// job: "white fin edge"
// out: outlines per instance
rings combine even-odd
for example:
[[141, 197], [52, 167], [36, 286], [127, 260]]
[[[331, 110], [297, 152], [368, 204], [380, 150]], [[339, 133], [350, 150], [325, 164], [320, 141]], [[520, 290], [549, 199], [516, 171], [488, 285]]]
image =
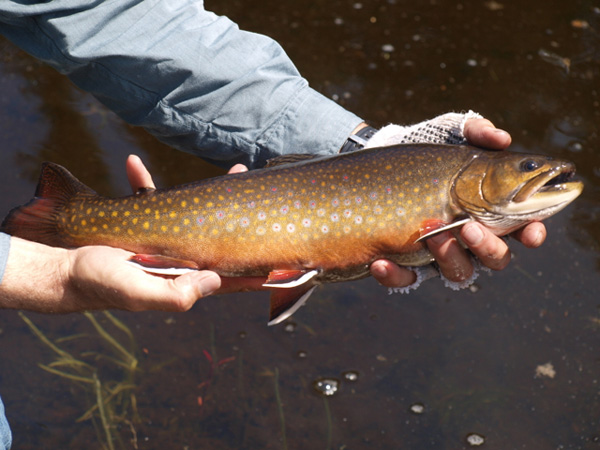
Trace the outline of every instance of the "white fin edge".
[[459, 227], [474, 220], [471, 218], [466, 218], [449, 224], [444, 226], [445, 227], [438, 228], [427, 233], [415, 240], [415, 243], [419, 242], [444, 231], [458, 227]]
[[165, 268], [147, 267], [137, 263], [134, 261], [125, 261], [129, 264], [148, 273], [162, 275], [168, 275], [177, 276], [192, 272], [196, 272], [200, 269], [182, 268]]
[[303, 295], [288, 309], [273, 319], [268, 322], [268, 326], [270, 326], [278, 324], [285, 320], [296, 312], [299, 308], [305, 304], [308, 298], [309, 298], [313, 291], [317, 286], [313, 286]]
[[317, 275], [321, 271], [314, 269], [302, 275], [300, 278], [287, 283], [279, 283], [273, 284], [265, 283], [261, 286], [272, 288], [292, 288], [297, 287], [307, 282]]

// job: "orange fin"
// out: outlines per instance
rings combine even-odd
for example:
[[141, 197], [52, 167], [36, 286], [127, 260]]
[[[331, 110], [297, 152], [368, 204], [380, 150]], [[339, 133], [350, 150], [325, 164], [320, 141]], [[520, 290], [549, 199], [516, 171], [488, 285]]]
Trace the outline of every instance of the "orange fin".
[[420, 237], [414, 241], [415, 243], [419, 242], [439, 233], [461, 226], [474, 220], [471, 218], [466, 218], [447, 224], [440, 220], [435, 219], [431, 219], [424, 222], [421, 227], [420, 232]]
[[96, 196], [95, 192], [75, 178], [69, 171], [57, 164], [47, 162], [42, 165], [42, 170], [34, 198], [27, 204], [13, 209], [4, 220], [0, 228], [2, 232], [29, 240], [55, 246], [68, 246], [68, 243], [64, 242], [57, 228], [57, 216], [69, 203], [73, 197]]
[[316, 287], [316, 285], [303, 283], [303, 285], [287, 289], [276, 289], [271, 292], [270, 305], [269, 326], [280, 323], [289, 317], [305, 304], [312, 292]]
[[292, 288], [303, 285], [319, 273], [318, 270], [275, 270], [270, 272], [267, 281], [262, 285], [266, 287], [277, 288]]
[[128, 261], [145, 271], [150, 273], [166, 275], [179, 275], [200, 269], [196, 262], [160, 255], [135, 254]]

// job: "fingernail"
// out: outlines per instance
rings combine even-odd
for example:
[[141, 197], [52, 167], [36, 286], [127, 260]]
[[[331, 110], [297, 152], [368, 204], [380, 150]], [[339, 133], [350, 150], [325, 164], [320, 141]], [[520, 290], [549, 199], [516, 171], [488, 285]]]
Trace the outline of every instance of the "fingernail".
[[208, 296], [215, 292], [216, 290], [220, 288], [221, 284], [221, 279], [216, 273], [212, 272], [204, 272], [200, 278], [196, 281], [200, 284], [200, 289], [203, 297]]
[[463, 227], [461, 234], [463, 239], [468, 246], [474, 246], [479, 244], [483, 240], [484, 236], [483, 232], [479, 226], [475, 224], [468, 224]]
[[388, 271], [385, 265], [383, 264], [374, 263], [372, 266], [372, 269], [374, 273], [374, 275], [377, 275], [377, 278], [383, 278], [388, 276]]

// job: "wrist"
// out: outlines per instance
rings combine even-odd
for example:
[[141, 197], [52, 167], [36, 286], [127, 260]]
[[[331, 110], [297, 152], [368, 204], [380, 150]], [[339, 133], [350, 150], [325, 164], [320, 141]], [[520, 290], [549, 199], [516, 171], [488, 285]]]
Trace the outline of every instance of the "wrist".
[[339, 151], [339, 153], [344, 153], [356, 151], [361, 149], [365, 147], [368, 141], [378, 130], [370, 126], [364, 122], [363, 122], [355, 128]]

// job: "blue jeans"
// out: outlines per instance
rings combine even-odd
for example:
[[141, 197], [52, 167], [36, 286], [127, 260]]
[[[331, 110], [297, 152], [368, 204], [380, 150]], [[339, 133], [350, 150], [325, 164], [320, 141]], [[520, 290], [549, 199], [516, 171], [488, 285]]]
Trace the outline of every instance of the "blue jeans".
[[5, 414], [4, 406], [0, 397], [0, 450], [8, 450], [11, 448], [12, 440], [12, 434], [7, 420]]

